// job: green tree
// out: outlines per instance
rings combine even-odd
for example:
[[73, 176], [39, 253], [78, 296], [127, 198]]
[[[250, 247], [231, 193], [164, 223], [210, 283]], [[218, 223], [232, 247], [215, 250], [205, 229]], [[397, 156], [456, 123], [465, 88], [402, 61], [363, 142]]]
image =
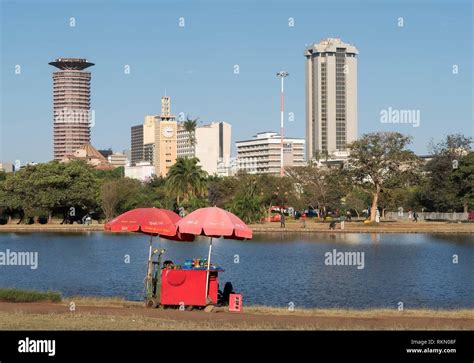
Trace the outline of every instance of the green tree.
[[246, 223], [254, 223], [259, 222], [265, 217], [265, 209], [262, 204], [258, 189], [256, 180], [248, 178], [240, 187], [240, 189], [232, 202], [229, 202], [226, 206], [226, 208], [243, 220]]
[[368, 193], [362, 188], [356, 185], [345, 197], [345, 204], [347, 209], [355, 211], [358, 218], [360, 217], [360, 213], [369, 205], [370, 201], [370, 194]]
[[69, 163], [60, 163], [56, 161], [52, 162], [29, 166], [9, 175], [2, 186], [3, 192], [2, 203], [5, 208], [23, 210], [26, 219], [33, 218], [36, 222], [39, 216], [44, 215], [48, 215], [48, 221], [51, 221], [53, 211], [57, 208], [76, 205], [87, 208], [95, 205], [96, 195], [96, 182], [93, 174], [89, 166], [82, 162], [76, 161]]
[[124, 167], [116, 167], [118, 168], [110, 169], [93, 169], [94, 175], [100, 180], [114, 180], [118, 179], [123, 178], [124, 174]]
[[[282, 177], [274, 175], [262, 174], [261, 175], [247, 176], [250, 180], [248, 181], [255, 180], [256, 189], [260, 194], [260, 198], [266, 209], [268, 211], [271, 206], [289, 206], [290, 201], [294, 201], [295, 189], [293, 181], [288, 177]], [[245, 183], [245, 180], [241, 181]]]
[[192, 197], [199, 197], [204, 195], [207, 191], [207, 173], [198, 165], [199, 159], [195, 158], [179, 157], [181, 158], [177, 158], [176, 162], [170, 169], [167, 176], [167, 180], [166, 184], [169, 191], [175, 195], [178, 206], [181, 201], [186, 202]]
[[232, 177], [218, 177], [210, 176], [208, 182], [208, 201], [210, 205], [215, 206], [222, 208], [232, 200], [236, 194], [239, 184], [239, 178], [231, 176]]
[[448, 156], [452, 160], [460, 158], [468, 153], [471, 149], [471, 145], [474, 141], [472, 137], [467, 137], [459, 133], [447, 135], [445, 139], [435, 143], [432, 139], [428, 147], [432, 156]]
[[[463, 170], [469, 173], [469, 156], [471, 148], [472, 139], [459, 134], [453, 135], [449, 135], [442, 141], [435, 143], [431, 141], [429, 148], [431, 152], [431, 159], [426, 164], [424, 168], [425, 178], [421, 184], [418, 196], [419, 201], [423, 206], [429, 210], [442, 212], [463, 210], [467, 212], [470, 198], [463, 198], [466, 191], [464, 184], [461, 179], [453, 177], [464, 173], [458, 169], [462, 165]], [[464, 179], [469, 181], [469, 175], [463, 175]], [[467, 163], [462, 160], [467, 157]]]
[[2, 214], [6, 214], [8, 217], [8, 223], [10, 223], [13, 215], [17, 211], [21, 209], [22, 205], [21, 195], [15, 193], [13, 188], [15, 184], [14, 182], [7, 181], [8, 179], [13, 177], [13, 173], [10, 173], [6, 180], [0, 183], [0, 207]]
[[474, 205], [474, 152], [470, 152], [470, 153], [460, 159], [458, 166], [453, 172], [450, 178], [451, 183], [456, 186], [456, 196], [462, 205], [464, 213], [468, 213], [470, 207], [472, 208]]
[[405, 185], [407, 181], [414, 177], [419, 168], [419, 158], [411, 151], [406, 148], [411, 142], [411, 138], [395, 132], [378, 132], [363, 135], [362, 138], [351, 143], [348, 147], [350, 151], [349, 162], [349, 166], [354, 177], [354, 180], [371, 192], [372, 196], [371, 215], [370, 217], [371, 221], [375, 221], [376, 213], [378, 206], [380, 193], [385, 189], [399, 185]]
[[295, 186], [295, 190], [299, 193], [301, 204], [305, 207], [317, 207], [322, 211], [339, 208], [341, 207], [341, 200], [347, 193], [347, 186], [349, 182], [347, 173], [344, 169], [338, 168], [321, 168], [314, 164], [302, 167], [293, 167], [287, 169], [287, 173]]
[[106, 181], [102, 185], [100, 191], [100, 196], [101, 206], [107, 221], [110, 220], [119, 214], [132, 209], [140, 207], [150, 207], [150, 201], [145, 197], [141, 193], [142, 186], [140, 181], [128, 178], [122, 178], [122, 179]]
[[195, 146], [196, 142], [195, 132], [197, 125], [197, 123], [198, 119], [191, 119], [188, 117], [187, 116], [186, 121], [183, 122], [184, 129], [189, 133], [189, 143], [191, 147]]

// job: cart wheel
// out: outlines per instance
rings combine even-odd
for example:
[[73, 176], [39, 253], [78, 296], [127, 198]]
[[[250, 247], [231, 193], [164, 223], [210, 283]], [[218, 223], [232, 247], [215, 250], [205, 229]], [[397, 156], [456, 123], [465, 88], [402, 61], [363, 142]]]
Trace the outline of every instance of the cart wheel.
[[214, 305], [207, 305], [204, 309], [204, 311], [209, 313], [213, 311], [214, 309]]
[[145, 304], [146, 308], [155, 308], [159, 305], [158, 301], [154, 298], [148, 298], [145, 300]]

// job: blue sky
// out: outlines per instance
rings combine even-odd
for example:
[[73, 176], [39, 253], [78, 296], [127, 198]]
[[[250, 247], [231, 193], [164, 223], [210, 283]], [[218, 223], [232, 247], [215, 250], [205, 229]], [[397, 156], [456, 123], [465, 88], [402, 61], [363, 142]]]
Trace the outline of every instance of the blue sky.
[[[154, 1], [65, 1], [1, 0], [1, 84], [0, 161], [46, 161], [52, 159], [52, 68], [47, 62], [59, 57], [83, 57], [96, 64], [92, 69], [92, 107], [95, 111], [96, 123], [92, 131], [92, 143], [98, 148], [112, 148], [118, 151], [129, 148], [130, 127], [143, 121], [144, 115], [160, 113], [160, 98], [165, 92], [171, 97], [173, 114], [184, 112], [205, 122], [222, 120], [232, 124], [233, 141], [248, 138], [260, 131], [279, 129], [279, 81], [274, 73], [283, 68], [291, 74], [286, 80], [286, 111], [295, 113], [295, 121], [286, 123], [288, 136], [305, 137], [304, 46], [328, 37], [337, 37], [358, 47], [358, 100], [359, 134], [381, 130], [393, 130], [414, 136], [413, 150], [424, 154], [430, 138], [439, 139], [450, 133], [474, 134], [472, 82], [473, 38], [472, 1], [289, 1]], [[418, 128], [408, 124], [384, 124], [380, 122], [380, 111], [387, 108], [421, 111], [421, 122]], [[131, 74], [124, 74], [124, 65], [131, 65]], [[70, 17], [75, 17], [76, 27], [69, 27]], [[294, 18], [294, 27], [287, 26], [289, 17]], [[403, 17], [404, 27], [398, 27], [398, 17]], [[15, 74], [15, 65], [21, 65], [21, 74]], [[234, 65], [240, 65], [240, 74], [234, 74]], [[458, 66], [459, 74], [452, 74], [453, 64]], [[181, 16], [185, 21], [185, 27], [178, 27]]]

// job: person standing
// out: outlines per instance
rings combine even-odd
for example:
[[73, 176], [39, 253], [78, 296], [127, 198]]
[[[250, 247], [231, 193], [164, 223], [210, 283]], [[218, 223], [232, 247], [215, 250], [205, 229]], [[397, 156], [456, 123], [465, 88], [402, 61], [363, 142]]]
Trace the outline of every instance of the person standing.
[[380, 213], [378, 207], [376, 210], [375, 217], [375, 221], [376, 223], [380, 223]]
[[302, 224], [302, 228], [306, 228], [306, 214], [303, 212], [301, 216]]
[[282, 210], [281, 212], [280, 223], [280, 227], [282, 228], [286, 228], [285, 220], [285, 216]]
[[352, 218], [351, 213], [348, 209], [346, 212], [346, 219], [347, 221], [351, 221], [351, 216]]

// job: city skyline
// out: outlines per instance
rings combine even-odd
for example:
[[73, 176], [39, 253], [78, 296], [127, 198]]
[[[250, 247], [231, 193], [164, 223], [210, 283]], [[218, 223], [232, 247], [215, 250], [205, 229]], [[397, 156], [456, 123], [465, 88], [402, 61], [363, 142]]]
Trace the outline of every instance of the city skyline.
[[[74, 7], [75, 2], [64, 4], [49, 2], [38, 4], [28, 3], [31, 12], [25, 13], [25, 2], [2, 2], [2, 100], [0, 161], [40, 162], [52, 159], [52, 92], [51, 71], [46, 62], [59, 57], [83, 57], [94, 61], [91, 108], [95, 113], [95, 124], [92, 130], [92, 144], [98, 148], [129, 149], [130, 126], [141, 122], [144, 116], [159, 113], [161, 96], [166, 93], [173, 96], [175, 114], [185, 113], [204, 121], [226, 120], [233, 125], [233, 151], [236, 142], [264, 130], [279, 130], [279, 80], [273, 76], [280, 69], [287, 69], [291, 75], [285, 83], [285, 112], [294, 114], [294, 121], [284, 120], [288, 137], [305, 137], [305, 59], [302, 55], [306, 46], [328, 37], [336, 37], [356, 46], [362, 54], [358, 63], [358, 111], [359, 136], [370, 131], [395, 131], [414, 136], [413, 150], [424, 155], [429, 138], [441, 139], [445, 134], [457, 132], [472, 136], [472, 62], [471, 3], [457, 0], [456, 5], [435, 3], [431, 6], [399, 4], [384, 4], [383, 8], [368, 2], [361, 4], [296, 1], [267, 13], [268, 3], [251, 4], [252, 12], [237, 3], [213, 6], [204, 11], [194, 4], [179, 7], [170, 3], [155, 4], [145, 3], [138, 7], [130, 2], [112, 6], [114, 16], [107, 16], [106, 10]], [[381, 111], [392, 110], [417, 110], [422, 113], [419, 126], [381, 121]], [[147, 20], [157, 14], [161, 17], [160, 27]], [[137, 24], [133, 31], [122, 29], [123, 24]], [[314, 9], [319, 16], [316, 23], [308, 9]]]

